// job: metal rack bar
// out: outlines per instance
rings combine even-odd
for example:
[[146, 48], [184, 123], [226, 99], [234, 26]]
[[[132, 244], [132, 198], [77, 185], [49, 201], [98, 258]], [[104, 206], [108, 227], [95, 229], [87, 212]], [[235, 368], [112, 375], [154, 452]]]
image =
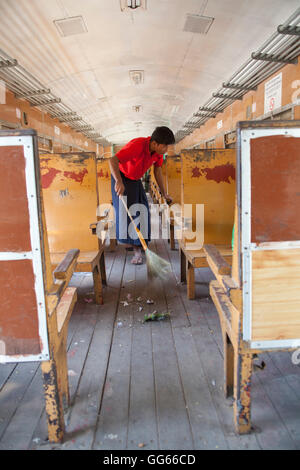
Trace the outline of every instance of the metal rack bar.
[[[62, 118], [61, 122], [67, 122], [69, 126], [78, 132], [81, 132], [81, 129], [93, 131], [98, 131], [87, 123], [75, 112], [62, 102], [60, 98], [56, 96], [38, 80], [20, 65], [18, 64], [17, 60], [13, 59], [0, 48], [0, 77], [4, 82], [9, 90], [13, 92], [16, 96], [16, 98], [23, 98], [27, 100], [32, 107], [41, 107], [53, 118]], [[47, 95], [48, 100], [41, 102], [39, 98], [43, 95]], [[88, 137], [92, 140], [94, 140], [92, 134]], [[67, 120], [63, 120], [71, 117], [74, 119]], [[80, 124], [80, 128], [78, 128], [78, 124]]]
[[[208, 109], [211, 111], [215, 108], [215, 112], [222, 112], [233, 100], [241, 99], [243, 95], [249, 91], [256, 90], [258, 85], [282, 67], [286, 63], [297, 64], [297, 58], [300, 54], [299, 32], [300, 28], [297, 26], [300, 22], [300, 8], [298, 8], [284, 23], [278, 27], [276, 32], [255, 52], [252, 57], [245, 62], [226, 82], [223, 82], [222, 87], [200, 108], [192, 117], [201, 117], [197, 122], [198, 127], [204, 123], [213, 116], [209, 113], [205, 115], [198, 112], [198, 111]], [[221, 96], [224, 88], [236, 89], [237, 93], [232, 93], [231, 95]], [[180, 129], [176, 134], [176, 140], [181, 139], [183, 135]]]

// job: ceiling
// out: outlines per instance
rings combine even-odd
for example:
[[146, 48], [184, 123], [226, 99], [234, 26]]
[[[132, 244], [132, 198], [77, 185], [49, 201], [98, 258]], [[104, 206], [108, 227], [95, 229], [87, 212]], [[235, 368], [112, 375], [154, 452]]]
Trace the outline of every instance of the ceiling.
[[[299, 0], [147, 0], [145, 8], [121, 11], [119, 0], [0, 0], [0, 47], [47, 87], [68, 106], [111, 143], [122, 144], [135, 137], [150, 135], [156, 126], [167, 125], [176, 133], [193, 114], [212, 94], [228, 78], [276, 31], [277, 26], [285, 22], [299, 6]], [[83, 32], [62, 37], [54, 21], [79, 16], [83, 18]], [[187, 14], [214, 18], [206, 34], [186, 31]], [[129, 76], [131, 71], [143, 71], [142, 82], [136, 85]]]

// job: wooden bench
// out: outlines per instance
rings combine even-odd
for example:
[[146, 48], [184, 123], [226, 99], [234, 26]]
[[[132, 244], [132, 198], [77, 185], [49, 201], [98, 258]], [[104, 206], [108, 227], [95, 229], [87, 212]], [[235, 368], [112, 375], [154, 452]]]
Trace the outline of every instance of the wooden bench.
[[[187, 250], [181, 240], [179, 243], [180, 267], [180, 276], [181, 282], [187, 282], [187, 296], [190, 300], [195, 298], [195, 274], [194, 270], [198, 268], [208, 267], [207, 257], [206, 259], [206, 253], [204, 249], [192, 250]], [[218, 249], [221, 256], [225, 258], [226, 265], [229, 266], [231, 265], [232, 255], [232, 251], [231, 247], [226, 245], [225, 246], [217, 245]]]
[[[194, 269], [208, 266], [202, 243], [209, 244], [216, 244], [228, 263], [231, 264], [232, 253], [231, 242], [234, 219], [235, 177], [236, 158], [234, 149], [215, 149], [195, 150], [181, 150], [181, 206], [183, 210], [183, 219], [189, 223], [183, 229], [182, 238], [179, 242], [181, 281], [187, 281], [187, 294], [189, 299], [195, 298], [195, 284]], [[203, 205], [204, 209], [204, 222], [203, 233], [198, 233], [202, 228], [200, 223], [197, 229], [196, 210], [196, 204]], [[192, 205], [192, 215], [188, 222], [185, 217], [185, 205]], [[202, 242], [189, 243], [195, 238], [195, 233]]]
[[300, 170], [300, 121], [278, 121], [250, 122], [240, 122], [237, 129], [238, 147], [237, 164], [239, 169], [235, 211], [235, 226], [233, 256], [231, 272], [215, 246], [204, 245], [208, 263], [217, 278], [210, 283], [210, 294], [219, 314], [224, 346], [224, 387], [225, 397], [234, 395], [234, 422], [236, 431], [241, 434], [251, 432], [251, 381], [254, 355], [268, 351], [281, 350], [292, 350], [300, 347], [300, 323], [299, 319], [300, 305], [300, 229], [299, 206]]
[[64, 406], [69, 404], [69, 392], [67, 368], [67, 337], [69, 320], [77, 298], [76, 288], [67, 286], [74, 271], [79, 253], [78, 249], [71, 249], [56, 270], [52, 273], [43, 203], [36, 131], [29, 130], [0, 131], [0, 174], [1, 184], [0, 213], [1, 217], [0, 240], [0, 276], [1, 284], [0, 301], [3, 308], [0, 309], [0, 363], [37, 361], [41, 363], [45, 398], [49, 441], [58, 442], [62, 440], [64, 435]]
[[76, 153], [44, 154], [40, 156], [43, 192], [51, 258], [53, 269], [61, 262], [69, 248], [75, 245], [80, 251], [75, 272], [93, 272], [95, 299], [96, 303], [103, 304], [103, 291], [102, 286], [106, 285], [104, 245], [92, 228], [101, 217], [97, 217], [98, 199], [97, 171], [95, 153], [91, 152]]

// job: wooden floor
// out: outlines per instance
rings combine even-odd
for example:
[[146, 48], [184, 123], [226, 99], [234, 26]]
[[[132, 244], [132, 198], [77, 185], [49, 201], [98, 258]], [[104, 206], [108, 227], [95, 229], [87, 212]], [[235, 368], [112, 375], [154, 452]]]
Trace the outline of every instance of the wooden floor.
[[[71, 405], [66, 414], [66, 433], [64, 443], [57, 445], [48, 443], [41, 373], [38, 362], [0, 365], [0, 449], [101, 449], [106, 450], [143, 449], [147, 450], [162, 449], [300, 449], [300, 366], [293, 365], [289, 352], [260, 355], [258, 366], [262, 360], [267, 364], [263, 371], [257, 368], [253, 375], [252, 398], [252, 419], [254, 430], [250, 435], [239, 436], [234, 433], [232, 400], [223, 398], [223, 375], [222, 340], [217, 312], [208, 295], [208, 283], [212, 276], [208, 268], [196, 270], [196, 300], [188, 301], [186, 297], [186, 287], [179, 283], [179, 266], [178, 251], [170, 251], [167, 242], [161, 240], [151, 244], [151, 249], [172, 262], [174, 276], [165, 282], [148, 282], [145, 265], [135, 266], [130, 264], [131, 254], [118, 245], [115, 253], [106, 253], [108, 285], [104, 290], [104, 306], [99, 306], [93, 302], [91, 274], [77, 273], [72, 277], [72, 284], [78, 286], [79, 298], [70, 322], [68, 344], [68, 362]], [[171, 313], [171, 320], [143, 323], [144, 314], [155, 311]], [[147, 299], [153, 300], [154, 304], [146, 304]]]

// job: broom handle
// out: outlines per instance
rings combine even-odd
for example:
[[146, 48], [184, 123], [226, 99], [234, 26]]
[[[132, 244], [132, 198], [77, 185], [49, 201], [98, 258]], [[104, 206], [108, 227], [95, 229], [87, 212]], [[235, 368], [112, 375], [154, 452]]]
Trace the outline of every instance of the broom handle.
[[124, 199], [122, 195], [118, 197], [121, 199], [121, 200], [131, 221], [132, 222], [135, 229], [142, 245], [144, 250], [146, 251], [148, 247], [140, 231], [137, 227], [129, 211]]

